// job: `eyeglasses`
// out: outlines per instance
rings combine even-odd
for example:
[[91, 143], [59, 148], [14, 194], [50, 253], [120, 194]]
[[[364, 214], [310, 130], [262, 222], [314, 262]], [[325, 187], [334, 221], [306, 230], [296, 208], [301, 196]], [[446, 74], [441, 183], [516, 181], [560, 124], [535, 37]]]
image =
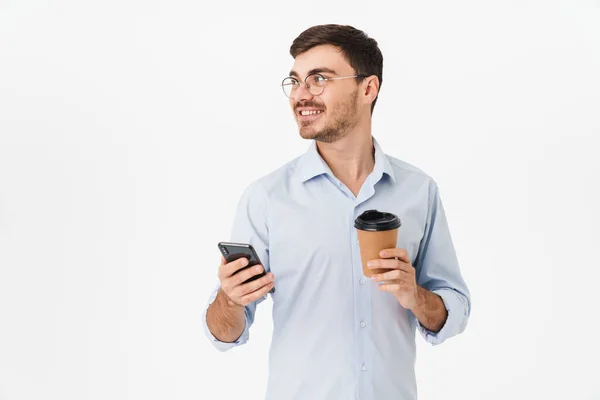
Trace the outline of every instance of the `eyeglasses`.
[[[304, 81], [305, 86], [313, 96], [318, 96], [322, 94], [325, 88], [327, 81], [332, 80], [338, 80], [352, 78], [364, 78], [368, 75], [359, 74], [351, 76], [335, 77], [325, 77], [320, 74], [311, 74], [306, 77]], [[289, 98], [291, 98], [300, 85], [300, 81], [298, 79], [291, 77], [286, 77], [281, 84], [285, 95]]]

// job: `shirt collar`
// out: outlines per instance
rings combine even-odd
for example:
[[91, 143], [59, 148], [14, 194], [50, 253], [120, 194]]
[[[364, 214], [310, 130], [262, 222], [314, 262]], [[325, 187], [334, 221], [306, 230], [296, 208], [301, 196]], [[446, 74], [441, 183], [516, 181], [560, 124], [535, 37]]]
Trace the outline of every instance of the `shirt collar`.
[[[315, 139], [311, 144], [303, 156], [301, 156], [297, 170], [298, 177], [303, 183], [317, 176], [324, 174], [328, 174], [332, 177], [334, 176], [331, 170], [327, 164], [322, 158], [318, 152]], [[373, 174], [379, 180], [384, 172], [386, 174], [395, 182], [395, 177], [393, 168], [388, 158], [384, 153], [376, 139], [372, 138], [375, 151], [375, 162]]]

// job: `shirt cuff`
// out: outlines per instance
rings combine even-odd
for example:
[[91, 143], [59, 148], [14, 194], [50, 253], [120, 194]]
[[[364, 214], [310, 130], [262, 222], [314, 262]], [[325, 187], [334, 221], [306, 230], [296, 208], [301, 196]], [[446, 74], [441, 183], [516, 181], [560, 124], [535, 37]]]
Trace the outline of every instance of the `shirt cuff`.
[[420, 333], [427, 342], [433, 345], [437, 345], [454, 336], [464, 331], [468, 318], [469, 312], [466, 300], [462, 295], [454, 290], [448, 288], [433, 290], [431, 291], [441, 297], [448, 314], [445, 323], [440, 331], [436, 333], [426, 328], [417, 320], [417, 327]]
[[209, 300], [208, 305], [204, 310], [202, 318], [204, 330], [206, 335], [216, 349], [222, 352], [229, 350], [234, 347], [238, 346], [247, 342], [249, 338], [249, 327], [248, 320], [247, 309], [245, 309], [245, 326], [243, 331], [240, 337], [236, 341], [232, 342], [225, 342], [221, 341], [214, 336], [208, 327], [207, 321], [206, 319], [208, 307], [213, 303], [218, 293], [218, 288], [214, 290]]

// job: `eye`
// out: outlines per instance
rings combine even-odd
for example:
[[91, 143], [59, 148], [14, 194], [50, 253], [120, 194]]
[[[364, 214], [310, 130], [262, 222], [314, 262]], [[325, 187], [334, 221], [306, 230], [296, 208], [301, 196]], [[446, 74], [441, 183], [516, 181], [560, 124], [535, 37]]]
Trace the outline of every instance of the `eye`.
[[320, 75], [315, 75], [314, 80], [317, 83], [322, 83], [326, 81], [326, 78]]

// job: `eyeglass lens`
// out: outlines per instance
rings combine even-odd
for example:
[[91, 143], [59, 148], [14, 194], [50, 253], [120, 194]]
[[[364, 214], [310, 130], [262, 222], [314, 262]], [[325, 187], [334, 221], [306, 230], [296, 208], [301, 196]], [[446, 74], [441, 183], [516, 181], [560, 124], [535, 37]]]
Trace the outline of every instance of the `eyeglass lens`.
[[[326, 81], [323, 76], [318, 74], [308, 75], [304, 82], [308, 85], [309, 92], [314, 96], [320, 95], [323, 92], [325, 83]], [[283, 90], [287, 97], [292, 97], [298, 88], [301, 83], [297, 78], [287, 77], [282, 83]]]

